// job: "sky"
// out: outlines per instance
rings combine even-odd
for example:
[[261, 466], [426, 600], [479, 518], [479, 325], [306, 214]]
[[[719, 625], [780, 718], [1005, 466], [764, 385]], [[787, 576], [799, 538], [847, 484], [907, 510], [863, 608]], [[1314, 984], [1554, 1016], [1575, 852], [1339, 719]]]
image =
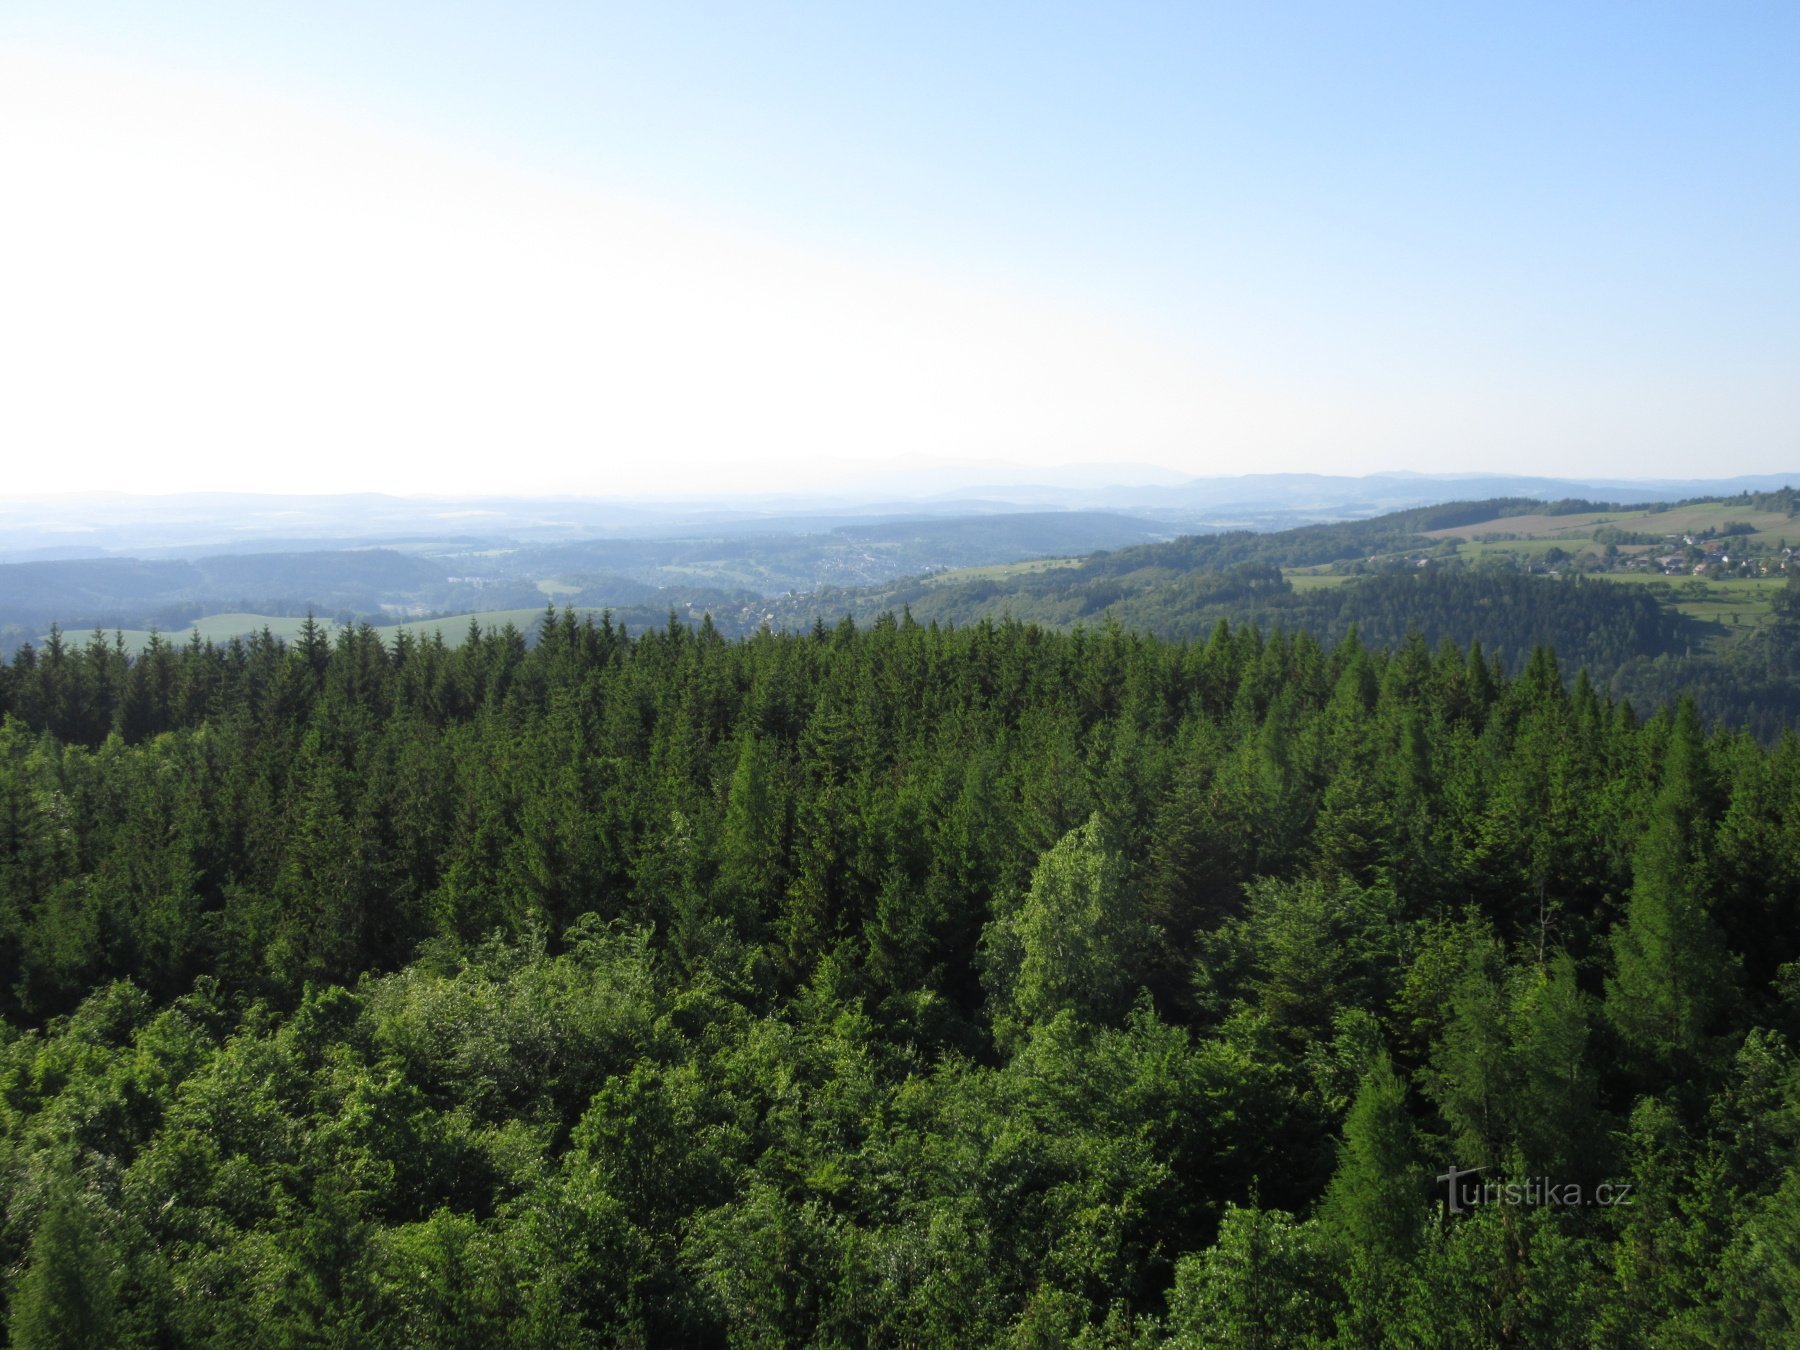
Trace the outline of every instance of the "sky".
[[1681, 478], [1800, 469], [1800, 6], [1781, 4], [1306, 4], [564, 3], [10, 0], [0, 11], [0, 444], [8, 492], [232, 490], [703, 496], [973, 465], [1024, 481], [1076, 463], [1118, 475], [1413, 471]]

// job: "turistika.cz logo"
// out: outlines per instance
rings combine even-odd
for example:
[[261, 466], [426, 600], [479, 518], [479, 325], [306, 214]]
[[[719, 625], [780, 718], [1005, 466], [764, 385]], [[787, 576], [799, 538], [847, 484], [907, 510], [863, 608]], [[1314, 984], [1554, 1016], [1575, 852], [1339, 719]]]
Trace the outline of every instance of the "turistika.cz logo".
[[1537, 1206], [1542, 1205], [1580, 1206], [1587, 1204], [1613, 1206], [1630, 1203], [1632, 1184], [1614, 1181], [1599, 1182], [1589, 1191], [1579, 1182], [1558, 1181], [1543, 1176], [1511, 1180], [1478, 1179], [1483, 1168], [1460, 1168], [1452, 1165], [1435, 1179], [1442, 1185], [1446, 1214], [1459, 1215], [1483, 1205]]

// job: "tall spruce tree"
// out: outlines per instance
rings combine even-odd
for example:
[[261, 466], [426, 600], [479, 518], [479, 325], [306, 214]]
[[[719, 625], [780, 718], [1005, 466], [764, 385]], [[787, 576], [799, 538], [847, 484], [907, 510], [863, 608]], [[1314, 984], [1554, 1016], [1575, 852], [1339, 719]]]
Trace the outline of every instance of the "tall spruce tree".
[[1735, 964], [1708, 912], [1703, 854], [1707, 825], [1705, 751], [1692, 701], [1683, 701], [1664, 754], [1663, 777], [1647, 829], [1633, 854], [1633, 884], [1625, 919], [1612, 933], [1614, 972], [1606, 987], [1606, 1016], [1636, 1056], [1639, 1072], [1680, 1077], [1701, 1068], [1706, 1048], [1734, 994]]
[[1109, 849], [1097, 814], [1062, 838], [1040, 859], [1023, 900], [989, 927], [988, 952], [998, 1003], [995, 1026], [1003, 1040], [1020, 1030], [1049, 1021], [1066, 1008], [1085, 1021], [1106, 1022], [1124, 1013], [1148, 936], [1126, 881], [1121, 859]]
[[8, 1317], [12, 1343], [27, 1350], [111, 1350], [117, 1283], [113, 1254], [99, 1232], [83, 1200], [66, 1180], [58, 1183], [32, 1238], [28, 1268], [13, 1294]]

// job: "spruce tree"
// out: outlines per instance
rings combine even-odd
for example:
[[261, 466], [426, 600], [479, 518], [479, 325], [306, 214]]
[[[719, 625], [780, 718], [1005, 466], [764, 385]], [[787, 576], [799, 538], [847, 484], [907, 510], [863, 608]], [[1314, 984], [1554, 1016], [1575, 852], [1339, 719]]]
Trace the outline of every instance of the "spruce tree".
[[1345, 1123], [1338, 1164], [1321, 1203], [1320, 1220], [1342, 1263], [1348, 1304], [1340, 1319], [1340, 1334], [1347, 1344], [1379, 1344], [1396, 1315], [1404, 1287], [1404, 1269], [1417, 1250], [1426, 1225], [1425, 1170], [1418, 1156], [1413, 1125], [1407, 1111], [1405, 1083], [1382, 1051], [1367, 1070]]
[[1704, 751], [1691, 702], [1683, 702], [1664, 757], [1664, 777], [1648, 827], [1633, 856], [1633, 885], [1625, 919], [1613, 932], [1614, 975], [1606, 984], [1606, 1016], [1636, 1056], [1639, 1070], [1679, 1077], [1700, 1068], [1704, 1050], [1733, 994], [1735, 964], [1707, 910], [1700, 853], [1705, 827]]
[[1424, 1228], [1426, 1214], [1424, 1177], [1412, 1122], [1407, 1110], [1405, 1084], [1383, 1051], [1367, 1069], [1345, 1122], [1337, 1167], [1322, 1201], [1321, 1218], [1327, 1230], [1350, 1252], [1402, 1261], [1414, 1251]]
[[24, 1350], [107, 1350], [111, 1347], [116, 1278], [110, 1251], [80, 1198], [64, 1183], [58, 1185], [32, 1239], [28, 1269], [12, 1297], [9, 1320], [12, 1343]]
[[1431, 1092], [1454, 1135], [1455, 1161], [1459, 1166], [1487, 1168], [1503, 1163], [1509, 1146], [1516, 1085], [1508, 1026], [1509, 1007], [1503, 959], [1496, 947], [1485, 943], [1470, 950], [1452, 996], [1452, 1013], [1432, 1057]]
[[1137, 960], [1149, 937], [1125, 882], [1122, 862], [1106, 845], [1097, 813], [1088, 822], [1064, 836], [1043, 857], [1032, 874], [1029, 890], [1015, 909], [991, 925], [988, 942], [990, 966], [1001, 1001], [996, 1017], [996, 1030], [1003, 1040], [1015, 1029], [1044, 1023], [1066, 1008], [1085, 1021], [1107, 1021], [1122, 1013], [1133, 985]]
[[1591, 1022], [1587, 996], [1580, 990], [1574, 961], [1567, 952], [1558, 951], [1543, 970], [1533, 967], [1519, 974], [1523, 985], [1516, 998], [1518, 1075], [1514, 1108], [1519, 1159], [1527, 1174], [1576, 1181], [1590, 1178], [1598, 1162], [1600, 1123], [1597, 1112], [1598, 1086], [1589, 1057]]

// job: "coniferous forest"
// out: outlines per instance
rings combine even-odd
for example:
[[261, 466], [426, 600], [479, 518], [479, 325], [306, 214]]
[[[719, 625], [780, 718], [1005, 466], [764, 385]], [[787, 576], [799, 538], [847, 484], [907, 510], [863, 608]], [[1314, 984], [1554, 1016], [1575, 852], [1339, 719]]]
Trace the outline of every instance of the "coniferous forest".
[[1642, 716], [1542, 648], [1521, 664], [1414, 638], [1385, 649], [1224, 624], [1191, 641], [989, 622], [938, 628], [900, 617], [727, 642], [707, 625], [632, 632], [567, 616], [449, 646], [367, 631], [124, 652], [104, 641], [26, 651], [0, 673], [0, 1276], [14, 1345], [291, 1345], [1751, 1345], [1800, 1337], [1800, 742], [1706, 725], [1689, 701]]

